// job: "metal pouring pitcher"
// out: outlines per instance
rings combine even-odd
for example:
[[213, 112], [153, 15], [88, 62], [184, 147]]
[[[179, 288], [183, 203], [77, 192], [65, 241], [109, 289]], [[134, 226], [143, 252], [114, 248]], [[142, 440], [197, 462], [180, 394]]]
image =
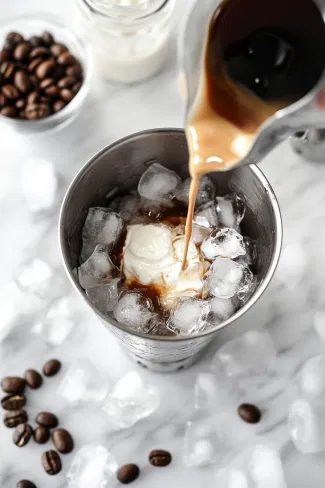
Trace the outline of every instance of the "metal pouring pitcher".
[[[319, 161], [321, 152], [325, 147], [325, 89], [325, 61], [320, 76], [318, 80], [307, 94], [294, 103], [277, 112], [263, 123], [257, 132], [252, 146], [247, 156], [238, 162], [238, 166], [260, 162], [273, 148], [288, 137], [293, 136], [292, 141], [293, 149], [306, 159]], [[234, 11], [236, 7], [235, 3], [252, 7], [254, 0], [194, 0], [191, 4], [180, 35], [178, 50], [180, 71], [182, 87], [186, 98], [186, 119], [189, 115], [197, 99], [203, 68], [204, 56], [206, 48], [209, 25], [217, 8], [225, 1], [234, 3]], [[308, 26], [308, 18], [304, 18], [300, 11], [300, 2], [295, 2], [297, 11], [292, 11], [292, 18], [294, 22], [298, 21]], [[321, 22], [325, 17], [325, 0], [310, 0], [312, 7], [319, 10]], [[315, 45], [315, 63], [318, 55], [324, 50], [325, 45]], [[288, 1], [286, 0], [273, 8], [288, 9]], [[237, 24], [245, 25], [245, 18], [237, 19]], [[283, 18], [290, 18], [287, 11]], [[260, 25], [261, 29], [268, 26]], [[251, 7], [251, 14], [255, 11]], [[259, 2], [261, 6], [265, 2]], [[306, 43], [310, 41], [306, 39]]]

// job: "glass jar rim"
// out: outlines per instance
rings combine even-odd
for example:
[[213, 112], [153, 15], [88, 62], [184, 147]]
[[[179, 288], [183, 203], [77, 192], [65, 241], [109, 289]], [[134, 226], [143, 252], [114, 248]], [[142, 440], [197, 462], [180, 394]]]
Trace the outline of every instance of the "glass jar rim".
[[92, 13], [106, 19], [113, 21], [141, 21], [160, 12], [172, 0], [156, 0], [144, 2], [137, 5], [122, 5], [112, 3], [109, 6], [105, 0], [80, 0]]

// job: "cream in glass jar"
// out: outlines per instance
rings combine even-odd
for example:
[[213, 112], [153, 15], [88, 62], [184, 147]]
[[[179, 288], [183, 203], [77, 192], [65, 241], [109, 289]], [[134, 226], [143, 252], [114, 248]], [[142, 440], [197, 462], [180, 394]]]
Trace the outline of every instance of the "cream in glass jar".
[[124, 83], [135, 83], [151, 77], [162, 68], [167, 58], [172, 16], [176, 0], [76, 0], [76, 12], [74, 22], [77, 33], [89, 43], [93, 56], [94, 67], [99, 76], [106, 80]]

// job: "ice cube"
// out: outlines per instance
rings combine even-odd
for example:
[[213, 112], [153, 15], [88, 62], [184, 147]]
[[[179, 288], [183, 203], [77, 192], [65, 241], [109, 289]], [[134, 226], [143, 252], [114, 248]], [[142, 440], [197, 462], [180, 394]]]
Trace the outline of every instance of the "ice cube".
[[246, 252], [242, 236], [238, 232], [233, 229], [227, 228], [223, 228], [214, 230], [208, 238], [202, 243], [201, 248], [202, 253], [206, 259], [213, 260], [218, 256], [222, 257], [231, 258], [235, 258], [242, 255], [245, 255]]
[[54, 269], [46, 262], [38, 258], [32, 258], [34, 259], [29, 259], [21, 263], [15, 271], [15, 280], [19, 288], [24, 292], [32, 294], [41, 299], [52, 298], [61, 293], [65, 285], [65, 281], [64, 276], [61, 270]]
[[138, 373], [134, 372], [129, 372], [118, 381], [113, 387], [104, 400], [103, 409], [111, 422], [121, 428], [129, 428], [142, 419], [146, 418], [153, 414], [158, 408], [160, 404], [160, 398], [158, 390], [154, 387], [146, 384]]
[[238, 230], [240, 224], [244, 217], [245, 213], [245, 204], [239, 196], [235, 194], [229, 194], [222, 197], [217, 196], [216, 201], [216, 211], [220, 222], [223, 226], [231, 228]]
[[58, 179], [52, 162], [50, 161], [39, 159], [28, 159], [23, 163], [21, 177], [21, 187], [22, 195], [26, 202], [27, 206], [31, 212], [36, 213], [50, 212], [54, 208], [58, 190]]
[[68, 402], [72, 403], [93, 402], [99, 402], [103, 400], [109, 389], [110, 383], [90, 360], [86, 358], [80, 358], [72, 363], [59, 385], [57, 394]]
[[118, 198], [114, 200], [110, 203], [110, 208], [114, 211], [120, 215], [124, 222], [129, 223], [132, 219], [136, 218], [139, 214], [141, 206], [141, 200], [138, 194], [134, 193], [131, 193]]
[[193, 220], [194, 223], [202, 227], [208, 228], [213, 228], [218, 226], [219, 224], [219, 220], [216, 211], [215, 206], [212, 202], [208, 202], [208, 203], [202, 206], [195, 212]]
[[[210, 201], [214, 201], [216, 191], [215, 186], [213, 182], [207, 175], [203, 175], [200, 179], [200, 184], [198, 192], [196, 199], [196, 205], [200, 206]], [[176, 190], [175, 195], [178, 200], [188, 206], [189, 200], [189, 195], [191, 180], [191, 178], [188, 178], [178, 186]]]
[[315, 331], [319, 336], [324, 343], [325, 341], [325, 312], [321, 310], [315, 312], [314, 317], [313, 323]]
[[197, 375], [194, 387], [195, 407], [197, 410], [206, 411], [211, 413], [216, 411], [216, 408], [228, 402], [232, 394], [230, 382], [224, 377], [215, 373], [202, 372]]
[[140, 291], [128, 291], [130, 290], [122, 292], [114, 309], [114, 316], [119, 323], [134, 330], [141, 332], [148, 332], [151, 321], [154, 316], [154, 311], [152, 302], [149, 297], [147, 297]]
[[98, 310], [104, 314], [106, 314], [113, 311], [114, 308], [117, 303], [118, 299], [119, 292], [118, 287], [118, 283], [115, 282], [110, 284], [102, 285], [90, 288], [86, 290], [86, 294], [91, 302]]
[[222, 468], [217, 471], [216, 478], [216, 486], [224, 488], [286, 488], [286, 484], [283, 467], [279, 453], [270, 445], [265, 441], [260, 441], [256, 440], [255, 443], [250, 445], [233, 456]]
[[103, 488], [108, 486], [112, 482], [118, 467], [116, 460], [110, 452], [102, 445], [93, 445], [89, 444], [82, 447], [75, 455], [68, 471], [67, 478], [69, 488]]
[[243, 238], [246, 253], [244, 257], [245, 260], [248, 265], [253, 265], [256, 263], [257, 259], [257, 241], [249, 237], [245, 236]]
[[254, 281], [252, 273], [249, 268], [230, 259], [226, 258], [217, 257], [211, 266], [206, 276], [206, 282], [210, 294], [218, 298], [222, 298], [226, 299], [231, 298], [237, 294], [240, 296], [244, 294], [249, 293], [253, 286]]
[[229, 377], [240, 377], [252, 374], [261, 374], [267, 372], [273, 366], [276, 361], [277, 353], [271, 337], [266, 331], [257, 331], [251, 330], [225, 343], [217, 352], [213, 361], [214, 366], [218, 371], [221, 366], [222, 371]]
[[300, 377], [300, 388], [303, 395], [310, 399], [315, 399], [319, 398], [323, 396], [325, 401], [325, 357], [322, 355], [318, 355], [309, 359], [303, 366], [301, 370]]
[[103, 284], [112, 284], [118, 282], [121, 277], [120, 270], [114, 265], [109, 256], [107, 247], [103, 245], [97, 245], [93, 253], [78, 269], [78, 278], [81, 286], [85, 289], [96, 287]]
[[174, 194], [176, 189], [181, 182], [180, 178], [175, 172], [168, 169], [158, 163], [154, 163], [145, 171], [140, 179], [138, 186], [138, 193], [144, 198], [161, 203], [170, 201]]
[[192, 233], [191, 238], [195, 244], [201, 244], [210, 234], [212, 229], [201, 226], [197, 224], [193, 223], [192, 228]]
[[289, 415], [288, 419], [291, 438], [297, 449], [303, 454], [321, 452], [325, 450], [325, 407], [324, 403], [315, 403], [313, 404], [306, 399], [300, 398], [294, 401], [289, 410]]
[[210, 299], [209, 300], [211, 311], [211, 323], [218, 324], [226, 320], [232, 316], [235, 312], [235, 306], [232, 299], [224, 299], [215, 297]]
[[209, 326], [209, 314], [211, 309], [208, 301], [192, 298], [181, 299], [172, 310], [167, 325], [169, 329], [181, 335], [197, 334], [201, 332]]
[[205, 414], [198, 413], [187, 424], [184, 440], [183, 451], [183, 462], [188, 467], [200, 467], [210, 465], [221, 461], [227, 450], [225, 442], [224, 434], [218, 423], [218, 420], [216, 416], [208, 416]]
[[81, 335], [84, 330], [81, 324], [81, 312], [77, 304], [77, 296], [67, 296], [66, 297], [60, 298], [52, 302], [44, 318], [34, 324], [31, 330], [33, 334], [41, 336], [43, 340], [52, 346], [59, 346], [77, 333]]
[[87, 260], [93, 252], [96, 246], [100, 244], [109, 248], [113, 247], [119, 239], [124, 229], [124, 225], [123, 221], [119, 215], [105, 208], [97, 207], [89, 209], [83, 229], [82, 238], [82, 242], [81, 263]]

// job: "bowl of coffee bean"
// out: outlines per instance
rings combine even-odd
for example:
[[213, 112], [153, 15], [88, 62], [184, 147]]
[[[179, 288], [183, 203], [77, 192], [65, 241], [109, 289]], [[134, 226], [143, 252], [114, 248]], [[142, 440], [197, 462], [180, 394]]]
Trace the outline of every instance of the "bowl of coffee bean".
[[90, 73], [88, 51], [81, 41], [71, 30], [54, 19], [40, 15], [24, 16], [9, 20], [0, 26], [0, 122], [9, 124], [19, 131], [26, 132], [39, 132], [61, 126], [72, 120], [79, 110], [85, 99], [88, 90]]

